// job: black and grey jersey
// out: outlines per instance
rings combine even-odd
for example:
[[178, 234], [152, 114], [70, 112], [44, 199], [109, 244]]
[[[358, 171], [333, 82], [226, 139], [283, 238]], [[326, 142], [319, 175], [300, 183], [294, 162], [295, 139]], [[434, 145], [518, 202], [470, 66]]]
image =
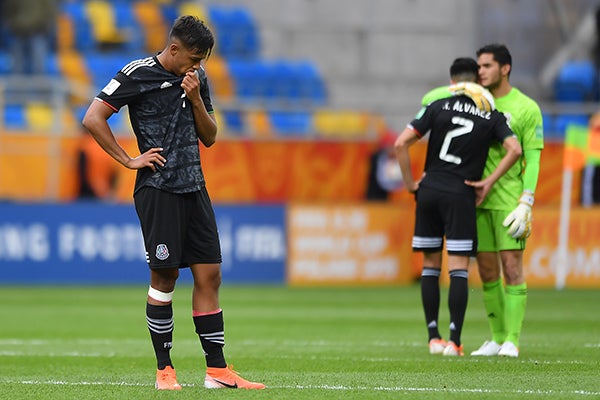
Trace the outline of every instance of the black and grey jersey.
[[508, 137], [514, 135], [509, 126], [503, 114], [497, 111], [485, 112], [478, 109], [470, 98], [466, 96], [456, 96], [433, 102], [423, 109], [410, 125], [421, 137], [430, 132], [425, 164], [425, 176], [420, 184], [441, 191], [459, 193], [472, 193], [473, 189], [464, 184], [464, 180], [481, 180], [490, 144], [494, 139], [502, 142]]
[[[137, 140], [140, 153], [156, 147], [163, 148], [162, 154], [167, 161], [164, 167], [156, 165], [157, 171], [153, 172], [150, 168], [144, 168], [137, 171], [135, 191], [144, 186], [148, 186], [174, 193], [186, 193], [200, 190], [205, 184], [200, 161], [199, 140], [194, 123], [192, 108], [181, 85], [183, 78], [164, 69], [155, 56], [130, 62], [118, 72], [96, 97], [116, 112], [123, 106], [128, 105], [130, 121]], [[201, 87], [201, 97], [208, 112], [213, 112], [208, 83], [204, 69], [198, 71]]]

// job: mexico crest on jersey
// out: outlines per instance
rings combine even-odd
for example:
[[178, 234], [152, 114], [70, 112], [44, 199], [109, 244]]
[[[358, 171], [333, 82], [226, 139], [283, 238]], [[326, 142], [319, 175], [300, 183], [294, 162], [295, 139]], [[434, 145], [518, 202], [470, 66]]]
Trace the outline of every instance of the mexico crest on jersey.
[[167, 259], [169, 256], [169, 252], [168, 248], [166, 244], [158, 244], [156, 248], [156, 258], [162, 261]]

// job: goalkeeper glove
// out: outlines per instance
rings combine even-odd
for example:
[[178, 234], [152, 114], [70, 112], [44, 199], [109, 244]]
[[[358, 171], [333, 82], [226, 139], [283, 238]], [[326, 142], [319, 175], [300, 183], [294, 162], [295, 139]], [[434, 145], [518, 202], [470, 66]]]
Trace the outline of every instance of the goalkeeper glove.
[[488, 90], [474, 82], [460, 82], [449, 86], [449, 90], [454, 96], [461, 95], [465, 95], [472, 99], [479, 110], [486, 112], [490, 112], [496, 108], [492, 94]]
[[522, 194], [519, 200], [519, 203], [515, 209], [507, 216], [503, 222], [503, 226], [508, 228], [507, 233], [512, 237], [516, 239], [524, 239], [530, 236], [531, 232], [532, 208], [534, 201], [534, 197], [532, 192], [526, 190]]

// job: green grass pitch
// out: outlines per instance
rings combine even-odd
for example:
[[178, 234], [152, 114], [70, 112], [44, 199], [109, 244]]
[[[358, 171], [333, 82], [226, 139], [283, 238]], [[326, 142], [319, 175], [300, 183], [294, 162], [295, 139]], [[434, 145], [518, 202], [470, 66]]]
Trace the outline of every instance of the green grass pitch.
[[[263, 391], [203, 389], [204, 360], [191, 318], [189, 286], [179, 286], [175, 293], [175, 325], [173, 358], [183, 390], [178, 392], [159, 392], [154, 389], [155, 363], [144, 315], [147, 286], [115, 287], [0, 287], [0, 399], [387, 399], [591, 399], [600, 397], [600, 290], [529, 290], [527, 314], [521, 341], [521, 355], [518, 359], [480, 358], [468, 356], [488, 336], [480, 289], [471, 289], [463, 335], [466, 357], [456, 358], [429, 355], [418, 286], [365, 288], [291, 288], [272, 286], [225, 286], [221, 289], [221, 303], [225, 316], [227, 361], [246, 378], [263, 382], [269, 387]], [[449, 325], [445, 289], [442, 298], [440, 326]]]

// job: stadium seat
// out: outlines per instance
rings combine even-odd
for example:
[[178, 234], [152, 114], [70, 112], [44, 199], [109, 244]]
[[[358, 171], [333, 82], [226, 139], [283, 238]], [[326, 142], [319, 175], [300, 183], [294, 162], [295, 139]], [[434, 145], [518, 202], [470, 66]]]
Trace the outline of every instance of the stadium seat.
[[370, 132], [371, 122], [368, 114], [366, 113], [349, 110], [316, 110], [314, 117], [314, 128], [316, 133], [320, 136], [331, 138], [351, 138], [366, 137]]
[[[61, 16], [64, 16], [68, 24], [63, 23], [61, 26], [65, 26], [67, 25], [73, 29], [72, 38], [74, 41], [73, 45], [78, 51], [83, 51], [95, 48], [95, 41], [92, 32], [91, 25], [86, 14], [84, 2], [77, 1], [61, 2]], [[66, 43], [68, 47], [70, 43]], [[62, 20], [59, 17], [59, 22]], [[61, 45], [60, 40], [58, 45]]]
[[155, 3], [143, 1], [134, 3], [133, 8], [137, 21], [142, 28], [144, 35], [145, 50], [152, 53], [158, 52], [163, 49], [165, 38], [168, 36], [169, 28], [163, 18], [163, 12], [159, 5]]
[[244, 123], [243, 119], [242, 112], [238, 110], [225, 110], [221, 112], [228, 133], [241, 135], [244, 131]]
[[598, 78], [596, 69], [592, 62], [587, 60], [580, 61], [571, 61], [566, 63], [561, 69], [554, 83], [555, 100], [561, 102], [580, 102], [597, 100], [598, 96]]
[[0, 52], [0, 75], [4, 75], [10, 73], [11, 71], [11, 60], [10, 56], [7, 52], [1, 51]]
[[126, 40], [125, 36], [122, 33], [117, 26], [115, 14], [113, 6], [111, 2], [104, 0], [87, 0], [85, 3], [85, 15], [86, 15], [92, 30], [92, 34], [95, 41], [98, 46], [110, 46], [123, 44]]
[[555, 117], [551, 114], [542, 112], [543, 124], [544, 134], [544, 138], [556, 137], [560, 136], [556, 131], [555, 121]]
[[299, 96], [304, 99], [315, 105], [324, 105], [327, 100], [327, 94], [325, 84], [323, 79], [315, 64], [312, 61], [306, 60], [300, 62], [296, 65], [297, 73], [301, 78], [300, 91]]
[[[147, 45], [146, 38], [146, 32], [143, 26], [143, 24], [137, 20], [134, 8], [138, 3], [133, 3], [127, 0], [118, 0], [113, 2], [114, 15], [116, 27], [124, 35], [123, 51], [132, 51], [135, 53], [139, 53], [146, 50], [145, 45]], [[164, 42], [166, 36], [165, 32], [165, 36], [161, 38], [161, 47]]]
[[[210, 22], [207, 18], [207, 14], [203, 6], [194, 1], [185, 1], [180, 4], [178, 8], [178, 15], [191, 15], [195, 16], [204, 21], [210, 24]], [[169, 9], [164, 9], [165, 17], [169, 17], [167, 20], [171, 22], [175, 19], [177, 14], [175, 15], [169, 15], [165, 13], [169, 11]]]
[[555, 136], [558, 138], [564, 139], [567, 126], [572, 125], [588, 126], [589, 119], [589, 115], [579, 114], [563, 114], [561, 115], [557, 115], [554, 120], [554, 128]]
[[271, 111], [269, 114], [269, 120], [274, 132], [279, 136], [305, 136], [313, 132], [312, 127], [312, 115], [310, 112], [302, 111]]
[[92, 83], [97, 90], [103, 88], [114, 76], [122, 68], [135, 57], [120, 52], [106, 53], [97, 52], [88, 54], [85, 60], [87, 69], [92, 78]]
[[260, 137], [264, 138], [273, 136], [273, 132], [268, 114], [265, 110], [260, 109], [258, 110], [250, 110], [245, 113], [245, 123], [246, 131], [250, 134], [255, 137]]
[[209, 83], [211, 87], [211, 94], [222, 100], [231, 100], [234, 95], [234, 82], [230, 75], [228, 66], [224, 59], [215, 54], [211, 56], [209, 60], [205, 65], [206, 72], [209, 78]]
[[216, 35], [216, 49], [219, 54], [225, 58], [256, 59], [259, 54], [259, 39], [256, 25], [251, 15], [248, 10], [241, 6], [220, 6], [213, 5], [208, 8], [208, 14], [210, 23], [214, 28]]
[[25, 106], [25, 114], [26, 122], [28, 127], [34, 130], [49, 130], [53, 125], [53, 121], [54, 117], [52, 108], [46, 104], [36, 103], [32, 103]]
[[7, 104], [4, 108], [4, 127], [8, 129], [13, 129], [22, 130], [27, 128], [27, 124], [24, 107], [22, 105], [12, 104]]

